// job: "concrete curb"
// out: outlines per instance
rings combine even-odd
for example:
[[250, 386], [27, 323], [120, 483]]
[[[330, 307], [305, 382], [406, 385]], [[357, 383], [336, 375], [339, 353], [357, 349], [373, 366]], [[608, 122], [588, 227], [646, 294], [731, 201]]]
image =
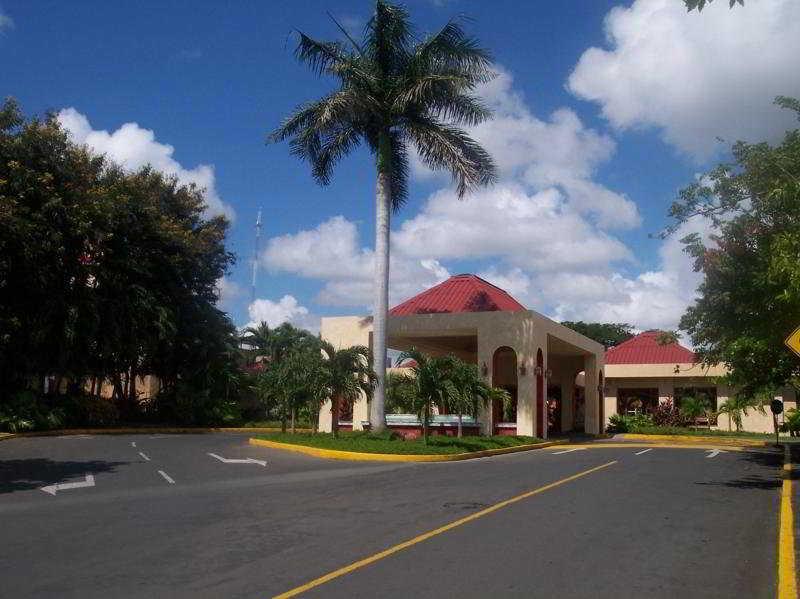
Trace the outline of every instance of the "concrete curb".
[[301, 453], [321, 458], [357, 461], [412, 462], [446, 462], [459, 461], [539, 449], [557, 445], [567, 444], [565, 440], [546, 442], [456, 454], [387, 454], [343, 451], [270, 441], [261, 439], [250, 438], [249, 443], [253, 445]]
[[[235, 432], [240, 433], [269, 433], [280, 432], [281, 428], [275, 427], [119, 427], [117, 428], [95, 428], [36, 431], [17, 433], [0, 433], [0, 441], [15, 438], [49, 436], [92, 435], [152, 434], [198, 434]], [[297, 429], [298, 432], [311, 432], [310, 429]]]
[[768, 440], [742, 439], [726, 437], [719, 437], [711, 435], [704, 436], [684, 435], [656, 435], [624, 433], [620, 435], [615, 436], [627, 441], [643, 441], [650, 442], [654, 444], [678, 444], [697, 445], [702, 444], [706, 445], [738, 447], [764, 447], [772, 444]]

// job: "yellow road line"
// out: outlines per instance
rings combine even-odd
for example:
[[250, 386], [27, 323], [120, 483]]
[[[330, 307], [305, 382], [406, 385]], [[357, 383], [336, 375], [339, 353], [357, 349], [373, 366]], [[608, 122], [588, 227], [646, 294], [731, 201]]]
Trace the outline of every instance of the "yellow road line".
[[393, 546], [366, 558], [357, 561], [274, 597], [273, 599], [285, 599], [296, 596], [328, 582], [399, 552], [407, 548], [494, 512], [515, 503], [603, 469], [617, 463], [616, 460], [575, 474], [500, 502], [489, 507]]
[[778, 599], [797, 599], [794, 527], [792, 481], [791, 476], [792, 468], [788, 444], [785, 448], [785, 459], [784, 470], [786, 474], [782, 484], [779, 529], [778, 565]]
[[757, 450], [757, 447], [743, 447], [722, 445], [678, 443], [679, 444], [663, 443], [623, 442], [618, 443], [602, 442], [597, 443], [575, 444], [567, 444], [559, 446], [559, 449], [581, 448], [586, 449], [610, 449], [633, 448], [674, 449], [694, 449], [713, 450], [717, 449], [727, 452], [737, 452]]

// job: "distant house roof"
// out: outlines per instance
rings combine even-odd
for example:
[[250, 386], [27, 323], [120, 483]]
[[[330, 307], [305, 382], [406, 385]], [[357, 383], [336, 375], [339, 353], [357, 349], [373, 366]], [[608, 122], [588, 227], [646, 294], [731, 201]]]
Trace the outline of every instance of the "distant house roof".
[[639, 334], [634, 337], [606, 351], [605, 364], [670, 364], [693, 363], [697, 362], [695, 353], [677, 343], [662, 345], [658, 343], [657, 339], [661, 332], [657, 330], [650, 330]]
[[394, 368], [413, 368], [417, 366], [417, 362], [415, 360], [411, 359], [407, 359], [402, 362], [397, 364]]
[[451, 277], [445, 281], [407, 300], [390, 310], [390, 316], [402, 316], [416, 314], [449, 313], [498, 311], [519, 312], [527, 309], [505, 291], [472, 274], [460, 274]]

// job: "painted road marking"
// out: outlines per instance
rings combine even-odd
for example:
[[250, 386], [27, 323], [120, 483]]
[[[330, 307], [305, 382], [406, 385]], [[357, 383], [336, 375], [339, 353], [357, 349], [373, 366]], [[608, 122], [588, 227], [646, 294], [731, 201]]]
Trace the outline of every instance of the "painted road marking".
[[93, 475], [87, 473], [83, 482], [61, 483], [46, 486], [40, 488], [41, 491], [55, 496], [58, 491], [95, 486], [95, 481]]
[[135, 448], [136, 446], [136, 442], [131, 442], [131, 446]]
[[650, 451], [652, 451], [652, 448], [649, 448], [635, 453], [635, 455], [641, 455]]
[[559, 455], [568, 453], [576, 451], [581, 451], [584, 449], [582, 448], [570, 448], [572, 449], [568, 449], [561, 451], [551, 453], [551, 455]]
[[785, 445], [784, 477], [782, 484], [779, 523], [778, 556], [778, 599], [797, 599], [794, 527], [792, 478], [792, 467], [789, 446]]
[[267, 462], [263, 460], [258, 460], [253, 458], [241, 459], [230, 459], [224, 458], [216, 454], [212, 453], [206, 454], [224, 463], [234, 463], [238, 464], [247, 463], [258, 464], [265, 468]]
[[149, 457], [144, 453], [143, 452], [139, 452], [139, 454], [143, 459], [147, 461], [151, 461]]
[[412, 546], [513, 504], [606, 468], [619, 462], [615, 460], [556, 481], [500, 502], [460, 519], [405, 541], [373, 555], [350, 564], [281, 594], [277, 595], [272, 599], [287, 599], [298, 595], [354, 571], [390, 556]]
[[166, 473], [162, 470], [158, 470], [158, 472], [167, 482], [171, 484], [175, 484], [175, 481]]
[[720, 454], [725, 452], [724, 450], [714, 449], [712, 450], [705, 450], [709, 453], [704, 457], [709, 458], [713, 458]]

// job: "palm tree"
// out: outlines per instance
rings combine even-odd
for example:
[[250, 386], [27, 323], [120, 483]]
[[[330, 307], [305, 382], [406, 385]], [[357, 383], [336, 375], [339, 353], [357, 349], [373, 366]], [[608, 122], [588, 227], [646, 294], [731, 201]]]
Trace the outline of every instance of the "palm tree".
[[450, 379], [451, 391], [448, 397], [448, 407], [458, 414], [458, 430], [457, 435], [460, 439], [463, 435], [463, 414], [469, 414], [476, 417], [479, 399], [485, 401], [487, 386], [480, 377], [477, 366], [473, 364], [469, 364], [451, 355], [451, 366]]
[[241, 337], [242, 341], [253, 348], [258, 355], [263, 356], [271, 363], [277, 363], [291, 351], [295, 350], [315, 341], [315, 337], [306, 330], [297, 328], [289, 323], [283, 323], [276, 327], [272, 328], [263, 320], [257, 326], [245, 328]]
[[332, 344], [326, 341], [319, 341], [322, 354], [322, 362], [319, 377], [320, 383], [326, 391], [326, 395], [331, 401], [332, 423], [332, 432], [334, 437], [338, 437], [338, 423], [340, 406], [341, 402], [354, 402], [364, 394], [370, 400], [374, 389], [377, 377], [371, 366], [369, 349], [365, 346], [354, 346], [340, 349], [336, 349]]
[[485, 405], [492, 406], [496, 400], [498, 401], [502, 407], [503, 415], [507, 412], [508, 408], [511, 404], [512, 400], [511, 394], [504, 389], [497, 387], [493, 387], [484, 382], [480, 391], [480, 395]]
[[[682, 399], [681, 402], [680, 410], [682, 414], [692, 425], [696, 424], [698, 418], [709, 415], [710, 409], [710, 405], [707, 398], [698, 396], [687, 396]], [[710, 429], [711, 418], [708, 418], [708, 425]]]
[[425, 445], [429, 442], [429, 422], [434, 404], [447, 405], [454, 391], [451, 377], [452, 373], [453, 359], [448, 356], [442, 356], [432, 357], [414, 348], [401, 354], [400, 360], [412, 359], [416, 363], [411, 369], [414, 375], [410, 377], [413, 382], [413, 406], [422, 424]]
[[358, 42], [339, 25], [348, 42], [323, 42], [300, 33], [295, 56], [319, 75], [330, 75], [338, 81], [338, 89], [318, 100], [301, 105], [269, 137], [274, 142], [291, 139], [291, 152], [310, 163], [313, 177], [322, 185], [327, 185], [337, 162], [364, 142], [375, 158], [377, 174], [376, 195], [375, 290], [373, 310], [373, 361], [378, 377], [370, 412], [372, 431], [385, 429], [386, 327], [388, 304], [390, 213], [401, 208], [407, 195], [409, 149], [414, 148], [423, 162], [432, 169], [450, 171], [460, 198], [469, 190], [495, 180], [495, 168], [490, 155], [458, 126], [475, 125], [490, 118], [492, 113], [471, 93], [477, 85], [492, 79], [491, 57], [453, 21], [418, 43], [413, 35], [408, 13], [403, 8], [377, 0], [373, 16], [366, 26], [362, 40]]
[[761, 413], [765, 413], [762, 397], [748, 397], [740, 394], [729, 398], [718, 407], [717, 414], [728, 414], [729, 430], [732, 421], [735, 426], [736, 432], [740, 432], [742, 428], [742, 416], [748, 414], [748, 409], [755, 409]]
[[409, 413], [413, 411], [414, 407], [414, 385], [411, 375], [390, 372], [386, 374], [385, 384], [386, 406], [388, 412], [395, 413]]

